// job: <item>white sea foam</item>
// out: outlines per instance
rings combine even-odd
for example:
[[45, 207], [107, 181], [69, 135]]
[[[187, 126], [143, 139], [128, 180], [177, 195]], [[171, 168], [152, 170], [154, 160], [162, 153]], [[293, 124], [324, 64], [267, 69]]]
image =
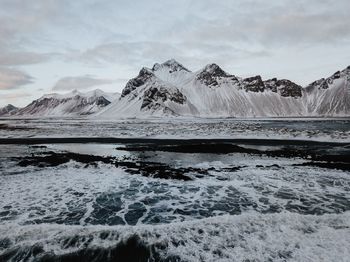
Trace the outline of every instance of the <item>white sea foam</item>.
[[[96, 167], [87, 167], [73, 161], [57, 167], [40, 168], [36, 167], [18, 167], [15, 162], [3, 163], [2, 174], [0, 178], [0, 206], [3, 211], [0, 215], [0, 221], [15, 221], [20, 224], [47, 223], [58, 223], [87, 225], [92, 224], [154, 224], [176, 222], [227, 214], [238, 214], [254, 210], [265, 213], [278, 212], [287, 210], [303, 214], [320, 214], [346, 211], [350, 206], [350, 196], [348, 192], [350, 185], [350, 172], [312, 167], [293, 166], [305, 160], [265, 157], [255, 157], [242, 154], [214, 156], [207, 154], [189, 155], [163, 152], [152, 157], [145, 155], [141, 156], [167, 164], [173, 159], [178, 159], [170, 165], [174, 168], [188, 168], [192, 167], [207, 170], [208, 174], [200, 176], [196, 171], [189, 171], [188, 176], [192, 177], [193, 181], [182, 181], [171, 179], [162, 179], [132, 175], [121, 168], [101, 163]], [[96, 152], [107, 147], [95, 145]], [[64, 149], [63, 144], [48, 149]], [[72, 151], [84, 152], [83, 146]]]
[[[296, 165], [307, 161], [303, 159], [280, 158], [242, 154], [186, 154], [167, 152], [127, 152], [112, 149], [117, 145], [81, 145], [77, 146], [67, 145], [50, 145], [46, 148], [36, 148], [20, 145], [0, 146], [0, 258], [13, 258], [16, 262], [22, 253], [32, 261], [48, 254], [52, 257], [81, 251], [94, 250], [98, 253], [102, 250], [110, 250], [136, 235], [143, 246], [163, 258], [177, 258], [182, 261], [346, 261], [350, 256], [350, 194], [350, 173], [346, 171]], [[196, 171], [186, 173], [193, 181], [182, 181], [171, 179], [161, 179], [128, 173], [124, 168], [106, 164], [88, 167], [73, 161], [54, 167], [41, 168], [36, 166], [21, 167], [13, 158], [41, 151], [70, 152], [121, 157], [127, 156], [126, 161], [150, 161], [168, 165], [173, 168], [194, 168], [208, 170], [207, 174], [202, 176]], [[34, 259], [33, 246], [36, 254]]]
[[15, 224], [7, 224], [0, 227], [1, 238], [11, 243], [12, 249], [28, 246], [40, 245], [45, 253], [60, 255], [90, 248], [95, 250], [112, 248], [133, 235], [138, 235], [144, 245], [155, 247], [155, 251], [163, 258], [171, 256], [176, 257], [184, 261], [336, 261], [347, 261], [350, 256], [350, 213], [336, 214], [331, 214], [320, 216], [303, 215], [286, 212], [276, 214], [265, 214], [249, 213], [236, 216], [228, 215], [187, 222], [156, 226], [143, 225], [139, 226], [86, 226], [48, 225], [44, 224], [40, 225], [19, 226]]

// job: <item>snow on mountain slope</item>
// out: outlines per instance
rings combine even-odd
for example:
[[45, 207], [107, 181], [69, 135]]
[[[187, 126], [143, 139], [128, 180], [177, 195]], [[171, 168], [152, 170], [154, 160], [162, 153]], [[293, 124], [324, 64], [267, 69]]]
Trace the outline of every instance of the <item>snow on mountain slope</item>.
[[53, 94], [45, 95], [25, 107], [11, 114], [19, 116], [67, 116], [92, 115], [101, 118], [131, 118], [157, 116], [222, 117], [256, 117], [341, 116], [350, 116], [350, 67], [337, 72], [328, 78], [317, 80], [304, 88], [286, 79], [273, 79], [264, 80], [258, 75], [253, 77], [243, 78], [227, 73], [215, 64], [210, 64], [198, 71], [192, 72], [173, 59], [160, 64], [156, 63], [152, 68], [142, 68], [138, 75], [127, 83], [121, 95], [106, 93], [100, 90], [96, 90], [86, 93], [81, 93], [76, 90], [67, 94]]
[[258, 76], [247, 78], [240, 78], [227, 73], [215, 64], [210, 64], [196, 72], [192, 72], [174, 60], [169, 60], [162, 64], [155, 64], [152, 69], [143, 68], [137, 77], [130, 80], [126, 85], [119, 100], [116, 101], [97, 114], [100, 117], [107, 118], [130, 117], [159, 116], [180, 116], [217, 117], [248, 117], [281, 116], [307, 116], [307, 109], [304, 104], [302, 87], [288, 80], [271, 79], [264, 81]]
[[0, 108], [0, 116], [10, 116], [16, 113], [16, 112], [20, 109], [16, 107], [11, 104], [8, 104], [8, 105], [2, 108]]
[[322, 115], [341, 116], [350, 116], [350, 66], [345, 69], [341, 71], [336, 72], [331, 76], [325, 79], [323, 78], [312, 83], [305, 88], [305, 94], [304, 99], [309, 113], [314, 116]]
[[229, 74], [215, 64], [210, 64], [196, 72], [192, 72], [179, 63], [172, 59], [162, 64], [156, 64], [151, 68], [143, 68], [138, 75], [127, 83], [120, 98], [98, 113], [98, 117], [107, 118], [142, 117], [151, 116], [187, 116], [210, 117], [268, 117], [301, 116], [350, 116], [350, 97], [349, 93], [350, 87], [350, 67], [326, 79], [318, 80], [304, 88], [286, 79], [278, 79], [274, 78], [264, 81], [259, 75], [247, 78], [242, 78]]
[[303, 114], [303, 110], [299, 105], [299, 101], [295, 97], [283, 96], [276, 92], [274, 92], [266, 87], [260, 76], [257, 76], [244, 79], [229, 74], [225, 72], [216, 64], [206, 65], [205, 68], [195, 73], [191, 81], [186, 83], [181, 90], [190, 100], [198, 111], [200, 116], [221, 116], [228, 117], [232, 116], [241, 117], [272, 116], [278, 116], [291, 115], [298, 116]]
[[[131, 117], [153, 115], [161, 116], [164, 115], [179, 115], [177, 114], [185, 115], [189, 112], [196, 114], [195, 110], [191, 104], [175, 85], [168, 82], [164, 81], [155, 75], [154, 70], [146, 68], [142, 68], [138, 76], [130, 80], [122, 92], [120, 99], [116, 101], [108, 107], [97, 114], [100, 115], [105, 116], [111, 113], [111, 117], [117, 116], [126, 117]], [[176, 79], [170, 76], [168, 80], [176, 81]], [[178, 71], [173, 72], [168, 74], [174, 73], [180, 75]], [[159, 75], [163, 73], [163, 77], [167, 75], [161, 71]]]
[[66, 94], [50, 94], [44, 95], [40, 98], [34, 101], [27, 106], [17, 111], [15, 115], [22, 116], [70, 116], [87, 115], [95, 113], [99, 111], [108, 105], [119, 97], [119, 94], [115, 93], [106, 93], [102, 91], [97, 89], [86, 93], [82, 93], [76, 90]]

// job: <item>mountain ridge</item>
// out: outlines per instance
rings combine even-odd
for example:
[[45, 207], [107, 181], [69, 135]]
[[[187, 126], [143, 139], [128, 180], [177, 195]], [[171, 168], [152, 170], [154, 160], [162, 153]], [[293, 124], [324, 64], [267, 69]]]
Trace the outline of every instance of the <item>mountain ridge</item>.
[[243, 78], [224, 71], [218, 64], [211, 63], [196, 71], [191, 71], [173, 58], [162, 63], [155, 63], [151, 68], [143, 67], [135, 77], [129, 80], [120, 94], [114, 93], [107, 93], [98, 89], [84, 93], [77, 90], [64, 94], [53, 93], [44, 95], [23, 108], [7, 108], [0, 109], [0, 116], [32, 116], [36, 117], [49, 116], [87, 116], [111, 119], [115, 118], [172, 117], [176, 116], [193, 117], [318, 117], [350, 116], [350, 66], [327, 77], [315, 81], [303, 87], [287, 79], [270, 78], [265, 80], [259, 75]]
[[119, 93], [107, 93], [101, 90], [97, 89], [85, 93], [75, 90], [68, 93], [62, 94], [54, 93], [46, 94], [35, 100], [26, 106], [22, 108], [18, 109], [14, 116], [33, 116], [35, 117], [48, 116], [52, 117], [57, 116], [57, 117], [64, 116], [77, 116], [94, 114], [112, 102], [119, 97]]
[[[328, 78], [314, 81], [312, 87], [303, 87], [287, 79], [280, 79], [274, 78], [263, 80], [260, 75], [242, 78], [226, 72], [215, 63], [209, 64], [196, 72], [192, 72], [172, 58], [161, 64], [157, 63], [151, 68], [144, 67], [137, 76], [129, 81], [124, 89], [121, 98], [96, 114], [100, 117], [112, 118], [119, 117], [175, 116], [212, 117], [278, 117], [327, 116], [350, 116], [350, 102], [348, 90], [350, 89], [349, 68], [337, 72]], [[323, 81], [327, 82], [328, 88], [327, 95], [318, 90], [318, 86], [326, 86]], [[341, 100], [338, 104], [337, 99]]]

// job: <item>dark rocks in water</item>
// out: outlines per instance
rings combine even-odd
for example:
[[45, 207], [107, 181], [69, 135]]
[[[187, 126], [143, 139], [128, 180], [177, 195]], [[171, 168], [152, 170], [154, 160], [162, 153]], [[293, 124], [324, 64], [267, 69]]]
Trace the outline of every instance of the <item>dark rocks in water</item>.
[[[342, 154], [330, 155], [318, 153], [316, 149], [309, 148], [307, 149], [302, 146], [295, 147], [295, 146], [286, 147], [281, 149], [271, 150], [265, 151], [252, 148], [247, 148], [229, 143], [187, 143], [178, 145], [170, 144], [146, 144], [133, 146], [131, 145], [117, 149], [128, 151], [157, 151], [164, 152], [187, 153], [195, 153], [218, 154], [240, 153], [256, 155], [264, 155], [272, 157], [302, 158], [308, 161], [299, 165], [312, 166], [317, 166], [327, 168], [346, 170], [350, 170], [350, 161], [347, 155]], [[257, 165], [258, 168], [271, 169], [281, 169], [282, 167], [276, 164], [265, 166]], [[237, 166], [230, 168], [226, 168], [228, 172], [237, 171], [245, 166]], [[193, 169], [193, 173], [203, 174], [203, 170]], [[209, 171], [211, 169], [207, 169], [204, 173]], [[221, 171], [225, 171], [225, 169], [218, 170]], [[186, 171], [190, 171], [189, 167]]]
[[192, 170], [171, 167], [165, 164], [153, 162], [135, 161], [121, 161], [116, 158], [112, 157], [101, 156], [81, 154], [73, 153], [69, 152], [57, 153], [50, 151], [21, 158], [13, 158], [19, 161], [18, 165], [24, 167], [28, 166], [49, 167], [53, 167], [73, 161], [80, 163], [85, 164], [85, 167], [96, 166], [98, 162], [109, 164], [122, 168], [130, 174], [139, 174], [148, 177], [167, 179], [174, 179], [187, 181], [192, 179], [185, 173], [190, 173]]
[[140, 174], [144, 176], [149, 177], [168, 179], [174, 179], [186, 181], [193, 180], [188, 176], [185, 174], [190, 172], [190, 168], [189, 170], [180, 168], [174, 168], [167, 165], [161, 163], [149, 162], [140, 162], [136, 163], [128, 162], [120, 162], [116, 165], [118, 165], [126, 167], [125, 171], [131, 174]]
[[194, 144], [170, 145], [158, 145], [154, 144], [142, 145], [132, 146], [127, 145], [126, 147], [121, 148], [117, 148], [117, 149], [129, 151], [162, 151], [167, 152], [188, 153], [209, 153], [216, 154], [239, 153], [260, 153], [260, 151], [253, 149], [246, 149], [237, 145], [229, 144], [208, 143], [204, 144], [200, 143], [192, 143]]
[[96, 165], [96, 162], [100, 162], [104, 163], [109, 164], [114, 162], [112, 157], [105, 157], [92, 155], [78, 154], [69, 152], [63, 153], [56, 153], [52, 151], [48, 151], [36, 156], [34, 155], [22, 158], [19, 162], [18, 165], [23, 167], [30, 166], [48, 167], [52, 167], [67, 163], [72, 160], [78, 162], [88, 165]]
[[32, 145], [29, 147], [36, 149], [45, 149], [48, 147], [44, 145]]
[[282, 169], [282, 167], [276, 164], [271, 164], [273, 165], [262, 166], [264, 165], [256, 165], [257, 168], [268, 169]]

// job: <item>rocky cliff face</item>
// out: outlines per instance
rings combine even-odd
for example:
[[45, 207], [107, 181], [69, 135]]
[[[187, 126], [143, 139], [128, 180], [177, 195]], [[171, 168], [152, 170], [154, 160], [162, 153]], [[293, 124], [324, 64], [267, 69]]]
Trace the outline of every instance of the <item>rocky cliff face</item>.
[[125, 87], [122, 92], [121, 97], [125, 97], [126, 96], [139, 87], [146, 84], [154, 75], [151, 70], [150, 70], [146, 68], [142, 68], [137, 77], [134, 78], [128, 81]]
[[263, 81], [262, 80], [261, 76], [253, 76], [255, 77], [251, 77], [243, 79], [242, 84], [243, 88], [248, 92], [262, 92], [265, 90], [265, 86]]
[[238, 81], [236, 77], [228, 74], [224, 71], [216, 64], [209, 64], [202, 70], [196, 75], [196, 79], [202, 83], [203, 84], [209, 87], [214, 87], [219, 86], [219, 81], [224, 79], [227, 78], [232, 81]]
[[286, 97], [292, 97], [297, 98], [302, 96], [302, 87], [289, 80], [284, 79], [280, 80], [279, 80], [275, 78], [264, 81], [265, 88], [271, 90], [272, 92], [279, 93], [281, 96]]
[[174, 89], [170, 90], [165, 87], [151, 87], [151, 88], [145, 91], [143, 95], [143, 101], [141, 106], [141, 110], [144, 109], [158, 108], [161, 104], [160, 102], [172, 101], [172, 102], [180, 104], [184, 104], [186, 102], [186, 98], [178, 89]]

